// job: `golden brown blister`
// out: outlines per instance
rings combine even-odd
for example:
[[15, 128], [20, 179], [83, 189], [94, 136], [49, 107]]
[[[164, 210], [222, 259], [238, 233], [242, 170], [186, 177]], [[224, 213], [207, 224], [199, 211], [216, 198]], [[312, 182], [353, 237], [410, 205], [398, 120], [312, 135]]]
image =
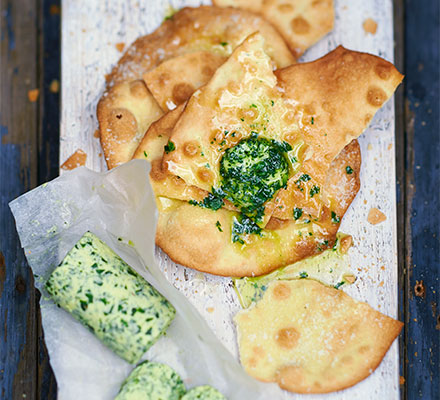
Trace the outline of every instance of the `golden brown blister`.
[[276, 27], [287, 43], [292, 52], [298, 59], [305, 51], [333, 29], [334, 19], [334, 6], [332, 0], [213, 0], [214, 5], [222, 7], [234, 7], [254, 12], [261, 15]]
[[[175, 262], [191, 268], [217, 275], [242, 277], [266, 274], [277, 268], [287, 265], [320, 252], [333, 245], [340, 222], [347, 209], [359, 190], [359, 175], [361, 159], [359, 143], [355, 140], [344, 149], [334, 162], [329, 170], [327, 193], [334, 199], [332, 209], [323, 206], [319, 219], [308, 221], [306, 214], [297, 221], [280, 219], [272, 217], [260, 236], [255, 233], [243, 236], [244, 245], [232, 242], [232, 226], [239, 213], [222, 208], [216, 211], [192, 205], [187, 202], [163, 197], [158, 197], [159, 218], [156, 233], [156, 242]], [[346, 165], [351, 165], [353, 174], [346, 174]], [[332, 211], [339, 217], [337, 221], [332, 216]]]
[[368, 377], [378, 366], [402, 328], [402, 323], [375, 310], [365, 303], [356, 301], [342, 291], [331, 288], [309, 279], [277, 281], [270, 284], [263, 298], [251, 308], [239, 312], [235, 317], [237, 328], [241, 363], [250, 375], [262, 381], [278, 383], [281, 388], [298, 393], [325, 393], [345, 389]]
[[[284, 41], [275, 29], [261, 17], [247, 11], [206, 6], [195, 8], [185, 8], [176, 13], [171, 19], [166, 21], [153, 33], [139, 38], [129, 47], [107, 78], [107, 88], [98, 105], [97, 115], [100, 127], [101, 142], [108, 167], [112, 168], [122, 163], [130, 160], [143, 135], [150, 124], [160, 116], [159, 106], [148, 90], [141, 104], [135, 105], [138, 100], [130, 91], [131, 85], [141, 79], [145, 73], [155, 68], [165, 61], [178, 56], [193, 52], [204, 51], [212, 53], [216, 57], [226, 57], [251, 33], [258, 31], [267, 39], [266, 51], [272, 56], [275, 67], [284, 67], [296, 62]], [[142, 119], [136, 114], [137, 109], [143, 109]]]
[[172, 109], [186, 101], [193, 93], [197, 89], [207, 83], [219, 66], [224, 63], [227, 58], [222, 55], [213, 53], [206, 51], [199, 51], [192, 53], [184, 54], [165, 61], [154, 69], [144, 74], [143, 78], [154, 97], [164, 112]]

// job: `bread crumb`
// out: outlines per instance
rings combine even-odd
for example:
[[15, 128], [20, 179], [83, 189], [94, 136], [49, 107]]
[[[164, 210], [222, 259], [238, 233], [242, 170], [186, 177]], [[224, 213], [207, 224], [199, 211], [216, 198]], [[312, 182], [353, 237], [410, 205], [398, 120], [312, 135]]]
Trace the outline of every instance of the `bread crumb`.
[[399, 381], [400, 385], [403, 385], [405, 382], [405, 378], [402, 376], [401, 375]]
[[120, 42], [115, 45], [115, 46], [118, 51], [121, 52], [124, 50], [125, 44], [126, 43]]
[[366, 34], [370, 34], [375, 35], [377, 30], [377, 23], [373, 19], [369, 18], [363, 22], [363, 28]]
[[379, 283], [379, 287], [383, 287], [384, 285], [384, 281], [382, 281]]
[[352, 245], [353, 241], [353, 240], [351, 235], [347, 235], [340, 239], [340, 250], [342, 254], [345, 254]]
[[390, 143], [387, 148], [389, 150], [391, 150], [393, 146], [392, 143]]
[[365, 205], [368, 203], [366, 199], [363, 200], [365, 201], [363, 201]]
[[55, 79], [50, 83], [50, 84], [49, 88], [50, 92], [54, 93], [58, 93], [59, 91], [59, 81]]
[[375, 225], [380, 223], [386, 220], [387, 219], [386, 215], [376, 208], [371, 208], [369, 212], [367, 220], [370, 224]]
[[81, 166], [85, 165], [87, 157], [87, 154], [81, 149], [79, 149], [74, 153], [61, 165], [61, 169], [66, 170], [72, 170], [80, 166]]
[[96, 138], [100, 138], [100, 133], [99, 129], [96, 129], [94, 133], [94, 137]]
[[214, 307], [207, 307], [206, 309], [209, 313], [213, 313], [214, 311]]
[[39, 89], [28, 90], [28, 98], [30, 102], [36, 102], [38, 100], [39, 94]]
[[368, 150], [372, 150], [373, 148], [372, 144], [370, 142], [367, 147]]

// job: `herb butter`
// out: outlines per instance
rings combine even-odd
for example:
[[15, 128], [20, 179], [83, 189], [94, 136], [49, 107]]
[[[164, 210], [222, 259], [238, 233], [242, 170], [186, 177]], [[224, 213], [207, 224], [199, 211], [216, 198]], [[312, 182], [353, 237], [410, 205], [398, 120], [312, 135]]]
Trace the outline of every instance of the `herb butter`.
[[137, 366], [126, 379], [122, 385], [120, 391], [114, 400], [180, 400], [186, 391], [185, 385], [179, 375], [171, 368], [164, 364], [146, 361]]
[[166, 330], [175, 316], [175, 309], [161, 294], [132, 269], [102, 241], [91, 232], [87, 232], [75, 245], [66, 256], [59, 266], [54, 270], [45, 285], [46, 289], [56, 303], [71, 314], [91, 330], [101, 341], [118, 355], [130, 363], [136, 363], [147, 350]]
[[187, 392], [180, 400], [226, 400], [226, 398], [218, 391], [214, 388], [208, 385], [201, 386], [195, 387]]

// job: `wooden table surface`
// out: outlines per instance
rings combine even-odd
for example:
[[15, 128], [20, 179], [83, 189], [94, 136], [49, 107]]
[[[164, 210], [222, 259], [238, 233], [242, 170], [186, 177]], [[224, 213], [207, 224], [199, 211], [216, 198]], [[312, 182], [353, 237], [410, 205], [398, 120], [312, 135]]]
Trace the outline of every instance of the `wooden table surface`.
[[[0, 245], [0, 399], [56, 399], [56, 382], [49, 364], [42, 331], [38, 304], [39, 294], [34, 288], [32, 275], [20, 246], [8, 202], [36, 186], [57, 176], [59, 168], [59, 150], [60, 18], [61, 8], [59, 0], [1, 0], [0, 113], [0, 183], [1, 205]], [[396, 152], [399, 264], [399, 319], [406, 323], [400, 339], [401, 398], [406, 399], [433, 399], [439, 397], [440, 355], [439, 349], [440, 335], [439, 269], [440, 265], [440, 200], [439, 43], [439, 2], [434, 0], [406, 0], [394, 0], [395, 55], [396, 67], [406, 75], [404, 83], [396, 94]], [[38, 99], [29, 98], [29, 91], [39, 89]]]

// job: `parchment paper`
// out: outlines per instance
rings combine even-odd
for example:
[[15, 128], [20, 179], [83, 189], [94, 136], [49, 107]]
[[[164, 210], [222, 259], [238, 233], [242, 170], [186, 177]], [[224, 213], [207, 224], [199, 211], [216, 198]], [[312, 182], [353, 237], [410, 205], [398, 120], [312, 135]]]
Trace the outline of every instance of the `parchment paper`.
[[275, 384], [263, 384], [249, 377], [229, 352], [218, 340], [200, 315], [183, 295], [169, 283], [163, 275], [154, 258], [154, 238], [157, 213], [153, 193], [148, 181], [149, 166], [142, 160], [134, 160], [106, 173], [97, 173], [82, 167], [68, 173], [23, 195], [9, 204], [16, 220], [18, 233], [28, 261], [34, 273], [36, 286], [43, 293], [40, 301], [44, 333], [52, 367], [58, 382], [58, 399], [112, 399], [117, 393], [122, 382], [134, 367], [118, 357], [96, 339], [94, 335], [66, 312], [55, 305], [44, 290], [44, 284], [49, 275], [83, 234], [89, 229], [107, 243], [119, 255], [168, 299], [178, 311], [176, 317], [166, 334], [146, 354], [144, 358], [167, 363], [179, 373], [188, 387], [205, 384], [214, 386], [230, 399], [242, 400], [246, 399], [259, 400], [274, 398], [284, 398], [284, 394]]

